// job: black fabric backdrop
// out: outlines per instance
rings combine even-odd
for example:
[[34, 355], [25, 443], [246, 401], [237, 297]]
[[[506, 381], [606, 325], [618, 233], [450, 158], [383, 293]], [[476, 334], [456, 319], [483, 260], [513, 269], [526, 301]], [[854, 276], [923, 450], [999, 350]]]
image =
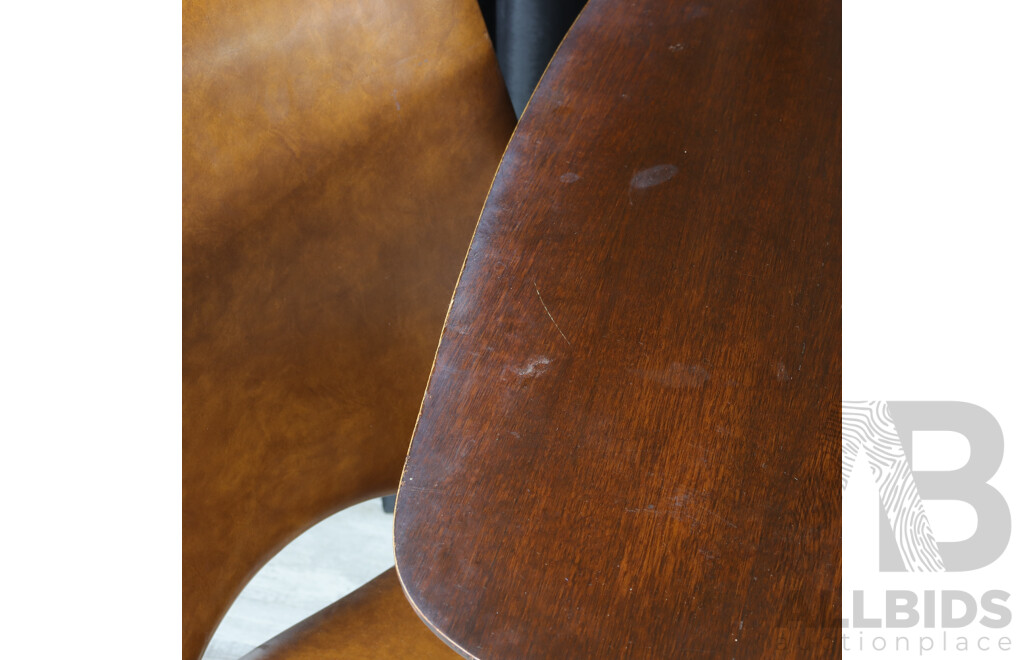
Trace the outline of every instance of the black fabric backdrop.
[[555, 50], [581, 9], [586, 4], [585, 0], [478, 0], [517, 116], [521, 113]]

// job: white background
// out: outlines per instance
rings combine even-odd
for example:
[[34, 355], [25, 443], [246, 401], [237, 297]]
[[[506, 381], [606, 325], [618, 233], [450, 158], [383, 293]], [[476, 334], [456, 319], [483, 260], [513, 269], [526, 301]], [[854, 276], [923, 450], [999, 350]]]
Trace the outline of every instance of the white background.
[[[991, 482], [1007, 499], [1014, 522], [1024, 521], [1024, 454], [1020, 441], [1024, 434], [1022, 335], [1022, 238], [1024, 179], [1024, 37], [1024, 13], [1019, 2], [967, 2], [845, 1], [844, 7], [843, 399], [956, 400], [977, 403], [997, 417], [1005, 437], [1005, 454], [1001, 469]], [[877, 495], [867, 474], [860, 471], [844, 497], [844, 615], [849, 615], [850, 589], [879, 594], [886, 589], [961, 589], [979, 595], [989, 588], [1008, 591], [1015, 622], [1000, 632], [973, 626], [964, 635], [1010, 636], [1013, 652], [928, 654], [923, 657], [1024, 657], [1024, 585], [1019, 568], [1024, 532], [1015, 529], [1004, 557], [988, 568], [968, 573], [934, 575], [878, 574]], [[974, 518], [969, 508], [939, 510], [933, 504], [928, 515], [963, 538], [973, 531]], [[844, 658], [919, 657], [915, 649], [910, 653], [845, 653]], [[919, 628], [905, 633], [914, 642], [918, 634], [936, 634]], [[926, 452], [930, 443], [915, 443], [915, 452]]]
[[[180, 46], [180, 6], [174, 3], [12, 3], [0, 15], [0, 192], [0, 502], [3, 525], [0, 555], [6, 657], [180, 657]], [[844, 3], [844, 193], [843, 300], [844, 398], [854, 399], [964, 400], [982, 405], [999, 419], [1007, 440], [1003, 468], [993, 483], [1006, 496], [1015, 519], [1024, 520], [1021, 388], [1022, 210], [1024, 19], [1020, 3], [850, 0]], [[844, 507], [845, 539], [846, 582], [873, 580], [873, 507], [859, 511]], [[1007, 589], [1018, 620], [1024, 620], [1024, 592], [1012, 555], [1022, 555], [1019, 532], [1001, 562], [986, 571], [945, 577], [951, 587]], [[904, 576], [900, 585], [934, 589], [934, 577]], [[1016, 623], [1009, 633], [1019, 654], [1024, 643]]]

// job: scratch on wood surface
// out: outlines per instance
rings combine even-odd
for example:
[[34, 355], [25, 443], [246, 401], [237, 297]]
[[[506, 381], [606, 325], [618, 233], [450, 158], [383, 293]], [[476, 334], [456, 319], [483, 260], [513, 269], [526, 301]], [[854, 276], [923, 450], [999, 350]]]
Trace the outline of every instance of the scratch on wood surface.
[[536, 280], [534, 280], [534, 287], [540, 301], [545, 312], [556, 328], [556, 329], [567, 344], [571, 346], [571, 343], [558, 325], [547, 307], [539, 290]]
[[709, 508], [705, 508], [704, 511], [713, 517], [722, 522], [733, 528], [738, 528], [738, 526], [733, 522], [717, 514]]
[[434, 493], [439, 493], [443, 491], [439, 488], [430, 486], [414, 486], [406, 484], [402, 484], [402, 488], [411, 491]]

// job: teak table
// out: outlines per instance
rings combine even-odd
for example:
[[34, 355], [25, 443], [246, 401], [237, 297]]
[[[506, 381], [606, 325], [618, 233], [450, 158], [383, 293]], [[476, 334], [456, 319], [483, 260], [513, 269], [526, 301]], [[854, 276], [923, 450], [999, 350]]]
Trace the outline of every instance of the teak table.
[[402, 478], [395, 527], [397, 571], [411, 603], [431, 628], [465, 657], [836, 658], [841, 584], [839, 403], [841, 378], [840, 3], [834, 0], [742, 0], [726, 3], [591, 0], [555, 56], [507, 148], [483, 212], [451, 306]]

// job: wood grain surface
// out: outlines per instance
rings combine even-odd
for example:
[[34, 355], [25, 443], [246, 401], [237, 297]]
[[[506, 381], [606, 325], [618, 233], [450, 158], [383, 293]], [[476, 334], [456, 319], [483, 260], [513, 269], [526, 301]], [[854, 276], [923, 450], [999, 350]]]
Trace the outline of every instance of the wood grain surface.
[[[395, 491], [451, 294], [488, 187], [515, 120], [478, 7], [473, 0], [321, 2], [317, 0], [186, 0], [183, 5], [183, 650], [186, 660], [198, 658], [222, 615], [250, 576], [277, 550], [314, 523], [348, 505]], [[393, 616], [390, 634], [401, 635], [402, 616]], [[357, 608], [338, 607], [331, 622]]]
[[476, 232], [445, 327], [399, 491], [395, 532], [398, 574], [413, 605], [438, 634], [467, 657], [807, 658], [838, 657], [841, 566], [839, 403], [841, 386], [840, 2], [796, 0], [720, 3], [591, 0], [551, 64], [508, 147]]

